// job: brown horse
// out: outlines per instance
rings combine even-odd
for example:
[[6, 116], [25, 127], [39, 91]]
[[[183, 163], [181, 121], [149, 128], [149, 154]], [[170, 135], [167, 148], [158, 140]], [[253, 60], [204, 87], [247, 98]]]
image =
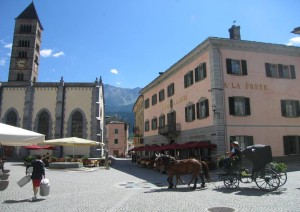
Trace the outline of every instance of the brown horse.
[[190, 174], [191, 173], [192, 174], [192, 178], [190, 184], [194, 179], [194, 186], [191, 188], [196, 189], [197, 183], [199, 174], [201, 181], [201, 187], [205, 187], [205, 184], [204, 175], [207, 180], [209, 180], [209, 176], [208, 167], [206, 163], [204, 162], [200, 162], [195, 159], [189, 159], [177, 160], [174, 158], [168, 155], [161, 155], [163, 156], [159, 156], [156, 160], [161, 162], [165, 167], [168, 174], [169, 175], [167, 179], [169, 186], [168, 188], [172, 188], [174, 187], [173, 180], [173, 175], [177, 176], [177, 180], [180, 175]]

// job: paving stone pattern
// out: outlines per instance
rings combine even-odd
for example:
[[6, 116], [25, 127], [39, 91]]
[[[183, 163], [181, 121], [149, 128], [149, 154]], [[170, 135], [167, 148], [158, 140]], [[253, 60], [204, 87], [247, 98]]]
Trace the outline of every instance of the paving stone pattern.
[[[38, 200], [34, 202], [31, 201], [32, 193], [32, 187], [31, 182], [22, 188], [18, 187], [17, 181], [25, 175], [25, 166], [20, 162], [7, 162], [5, 165], [5, 173], [1, 175], [0, 192], [0, 211], [3, 212], [35, 212], [95, 211], [132, 211], [161, 211], [165, 212], [184, 211], [256, 211], [272, 212], [277, 211], [300, 211], [299, 201], [300, 189], [300, 162], [292, 164], [288, 173], [288, 178], [287, 182], [284, 186], [273, 192], [265, 192], [259, 189], [254, 183], [248, 184], [240, 184], [240, 188], [231, 190], [223, 187], [216, 188], [215, 183], [208, 183], [206, 188], [200, 190], [200, 184], [198, 184], [198, 188], [194, 191], [189, 188], [185, 185], [180, 185], [176, 188], [172, 189], [167, 189], [166, 175], [154, 170], [140, 167], [128, 160], [117, 160], [109, 170], [102, 167], [95, 167], [63, 170], [57, 169], [46, 170], [46, 176], [50, 181], [50, 195], [45, 197], [38, 196]], [[189, 181], [189, 176], [183, 176], [184, 181]]]

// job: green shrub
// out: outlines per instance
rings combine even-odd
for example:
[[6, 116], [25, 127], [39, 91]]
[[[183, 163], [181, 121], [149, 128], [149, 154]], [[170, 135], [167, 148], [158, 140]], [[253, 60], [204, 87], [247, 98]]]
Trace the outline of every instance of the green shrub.
[[23, 158], [24, 161], [28, 163], [30, 163], [37, 158], [33, 157], [34, 156], [27, 156]]
[[272, 167], [279, 172], [285, 172], [286, 171], [288, 167], [285, 163], [280, 163], [274, 162], [270, 164], [272, 165]]

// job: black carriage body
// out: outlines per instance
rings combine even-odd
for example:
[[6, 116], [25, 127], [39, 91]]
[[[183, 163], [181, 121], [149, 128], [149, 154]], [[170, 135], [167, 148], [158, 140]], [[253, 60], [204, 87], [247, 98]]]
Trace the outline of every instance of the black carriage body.
[[252, 172], [255, 172], [261, 169], [264, 169], [267, 164], [273, 161], [272, 154], [271, 146], [267, 145], [256, 144], [256, 145], [249, 146], [245, 148], [245, 149], [241, 151], [244, 156], [250, 161], [251, 161], [253, 167]]

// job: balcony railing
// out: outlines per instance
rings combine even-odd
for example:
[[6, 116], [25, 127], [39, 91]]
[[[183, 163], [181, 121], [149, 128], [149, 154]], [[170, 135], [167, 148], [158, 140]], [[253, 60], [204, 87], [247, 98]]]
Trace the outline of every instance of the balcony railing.
[[158, 132], [160, 135], [169, 136], [178, 136], [181, 130], [181, 124], [179, 123], [175, 123], [177, 124], [173, 123], [175, 124], [166, 125], [158, 127]]

